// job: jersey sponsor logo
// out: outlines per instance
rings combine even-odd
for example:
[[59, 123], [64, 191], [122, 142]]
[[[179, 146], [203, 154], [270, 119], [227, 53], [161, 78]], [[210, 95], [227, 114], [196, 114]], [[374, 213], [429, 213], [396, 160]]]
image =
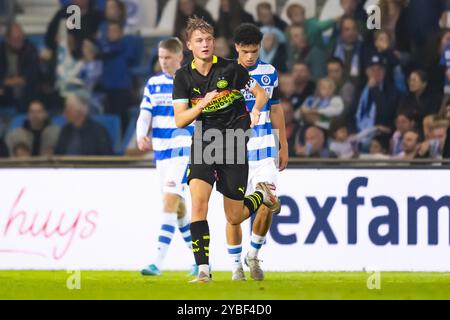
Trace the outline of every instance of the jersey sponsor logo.
[[218, 80], [217, 87], [220, 89], [225, 89], [228, 85], [228, 81], [224, 79], [223, 79], [219, 81]]
[[[215, 112], [228, 107], [238, 100], [243, 98], [242, 94], [237, 90], [225, 90], [221, 92], [209, 103], [207, 107], [203, 109], [202, 113], [210, 113]], [[194, 108], [201, 99], [197, 98], [191, 100], [192, 105]]]
[[[435, 248], [443, 240], [439, 238], [440, 225], [439, 221], [441, 213], [447, 212], [450, 205], [450, 196], [436, 198], [431, 195], [420, 193], [416, 196], [407, 197], [404, 203], [399, 203], [397, 198], [387, 194], [377, 194], [372, 191], [362, 195], [361, 189], [369, 188], [369, 177], [353, 177], [349, 183], [345, 194], [335, 194], [315, 196], [306, 196], [306, 201], [300, 201], [289, 196], [279, 196], [282, 206], [288, 210], [290, 214], [283, 214], [282, 218], [275, 216], [270, 229], [270, 234], [275, 242], [285, 245], [291, 245], [301, 241], [307, 245], [315, 244], [319, 239], [320, 235], [324, 236], [327, 243], [333, 245], [345, 243], [351, 245], [366, 244], [359, 233], [364, 232], [373, 245], [381, 247], [406, 245], [410, 246], [431, 246]], [[294, 233], [288, 234], [280, 232], [279, 227], [284, 224], [299, 224], [303, 219], [300, 214], [311, 211], [314, 217], [314, 222], [307, 234], [306, 240], [299, 240], [298, 235]], [[375, 216], [362, 227], [359, 216], [375, 210], [376, 207], [388, 212], [380, 216]], [[346, 213], [347, 222], [341, 226], [332, 225], [329, 220], [331, 216]], [[420, 235], [418, 228], [426, 219], [428, 224], [427, 233]], [[340, 240], [338, 234], [348, 236]], [[419, 216], [427, 213], [422, 220]], [[342, 211], [341, 205], [345, 206], [346, 210]], [[450, 245], [450, 240], [446, 238], [448, 245]], [[342, 227], [346, 229], [344, 233], [338, 231], [343, 231]], [[420, 243], [419, 236], [423, 237]], [[382, 226], [385, 231], [381, 231]]]

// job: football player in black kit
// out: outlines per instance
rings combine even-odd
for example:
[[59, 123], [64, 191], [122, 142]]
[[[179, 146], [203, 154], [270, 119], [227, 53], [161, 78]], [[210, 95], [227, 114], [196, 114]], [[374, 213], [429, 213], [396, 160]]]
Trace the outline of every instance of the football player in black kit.
[[[194, 121], [196, 126], [191, 149], [191, 158], [187, 177], [192, 199], [192, 216], [191, 231], [194, 256], [199, 269], [198, 277], [191, 282], [206, 283], [210, 281], [209, 256], [210, 233], [207, 221], [208, 205], [213, 186], [224, 196], [224, 210], [228, 222], [233, 225], [242, 223], [263, 204], [272, 209], [280, 206], [279, 200], [264, 183], [260, 183], [252, 195], [245, 197], [248, 177], [247, 143], [249, 138], [236, 139], [240, 132], [241, 136], [258, 123], [261, 110], [268, 101], [268, 97], [264, 89], [250, 77], [249, 72], [236, 61], [222, 59], [214, 55], [214, 31], [211, 25], [197, 17], [189, 19], [187, 30], [187, 46], [193, 55], [193, 60], [177, 71], [174, 81], [173, 98], [176, 126], [182, 129]], [[244, 98], [241, 93], [241, 89], [248, 89], [257, 99], [251, 114], [247, 110]], [[214, 148], [214, 155], [208, 158], [207, 152]], [[236, 134], [229, 137], [230, 130]]]

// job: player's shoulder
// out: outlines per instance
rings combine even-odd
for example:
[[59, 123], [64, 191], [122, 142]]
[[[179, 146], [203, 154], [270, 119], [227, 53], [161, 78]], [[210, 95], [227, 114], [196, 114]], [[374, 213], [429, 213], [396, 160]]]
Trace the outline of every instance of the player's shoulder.
[[222, 68], [227, 70], [232, 69], [245, 69], [244, 67], [239, 64], [237, 60], [218, 57], [217, 60], [217, 62], [218, 66]]
[[191, 62], [184, 64], [177, 70], [175, 74], [175, 79], [178, 75], [179, 76], [185, 75], [189, 73], [189, 69], [191, 68], [192, 60]]
[[163, 73], [162, 72], [150, 77], [150, 78], [147, 82], [147, 86], [157, 85], [166, 84], [170, 84], [173, 80]]
[[277, 71], [275, 67], [269, 63], [259, 60], [257, 65], [255, 69], [252, 72], [252, 74], [259, 75], [257, 74], [266, 75], [277, 75]]

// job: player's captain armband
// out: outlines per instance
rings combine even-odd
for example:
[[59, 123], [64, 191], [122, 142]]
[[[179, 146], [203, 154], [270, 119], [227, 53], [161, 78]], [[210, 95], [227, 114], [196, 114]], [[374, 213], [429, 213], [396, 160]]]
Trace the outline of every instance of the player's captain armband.
[[251, 77], [245, 86], [245, 90], [252, 92], [255, 87], [256, 87], [257, 81], [252, 78]]

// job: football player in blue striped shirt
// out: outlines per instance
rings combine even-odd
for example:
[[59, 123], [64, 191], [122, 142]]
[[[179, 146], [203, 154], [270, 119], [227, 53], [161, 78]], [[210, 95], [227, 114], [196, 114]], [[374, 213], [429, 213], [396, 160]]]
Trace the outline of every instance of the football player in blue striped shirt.
[[[138, 146], [141, 151], [150, 151], [153, 144], [154, 158], [156, 162], [156, 168], [159, 175], [163, 194], [163, 219], [158, 238], [158, 247], [155, 261], [140, 272], [144, 275], [160, 275], [163, 262], [176, 229], [180, 231], [190, 251], [192, 250], [190, 226], [190, 219], [187, 214], [184, 200], [186, 184], [185, 179], [189, 158], [192, 134], [195, 126], [190, 125], [183, 129], [178, 129], [175, 124], [172, 99], [173, 89], [173, 78], [176, 71], [180, 68], [183, 57], [183, 46], [179, 38], [170, 38], [160, 43], [158, 53], [162, 73], [151, 78], [148, 82], [145, 89], [136, 130]], [[198, 267], [193, 264], [190, 276], [198, 275]], [[148, 136], [150, 126], [152, 130], [152, 142]]]
[[[264, 183], [271, 188], [272, 193], [276, 194], [277, 178], [277, 172], [285, 169], [288, 163], [288, 149], [283, 110], [279, 103], [278, 75], [276, 69], [271, 65], [259, 60], [259, 56], [263, 35], [257, 26], [250, 24], [242, 24], [235, 30], [235, 46], [238, 53], [238, 62], [249, 71], [250, 75], [269, 95], [270, 99], [261, 111], [259, 122], [253, 129], [252, 136], [247, 145], [248, 149], [249, 171], [247, 194], [253, 193], [258, 183]], [[255, 280], [260, 281], [264, 279], [264, 274], [259, 264], [258, 253], [265, 241], [267, 233], [271, 225], [273, 212], [263, 204], [258, 210], [252, 229], [250, 249], [245, 258], [245, 264], [249, 267], [251, 276]], [[236, 281], [245, 280], [241, 259], [242, 247], [242, 230], [240, 225], [227, 224], [227, 234], [228, 252], [232, 260], [232, 279]], [[255, 104], [255, 98], [253, 94], [243, 89], [247, 109], [251, 112]], [[279, 145], [275, 135], [274, 129], [278, 131]], [[276, 164], [277, 158], [279, 162], [278, 170]]]

